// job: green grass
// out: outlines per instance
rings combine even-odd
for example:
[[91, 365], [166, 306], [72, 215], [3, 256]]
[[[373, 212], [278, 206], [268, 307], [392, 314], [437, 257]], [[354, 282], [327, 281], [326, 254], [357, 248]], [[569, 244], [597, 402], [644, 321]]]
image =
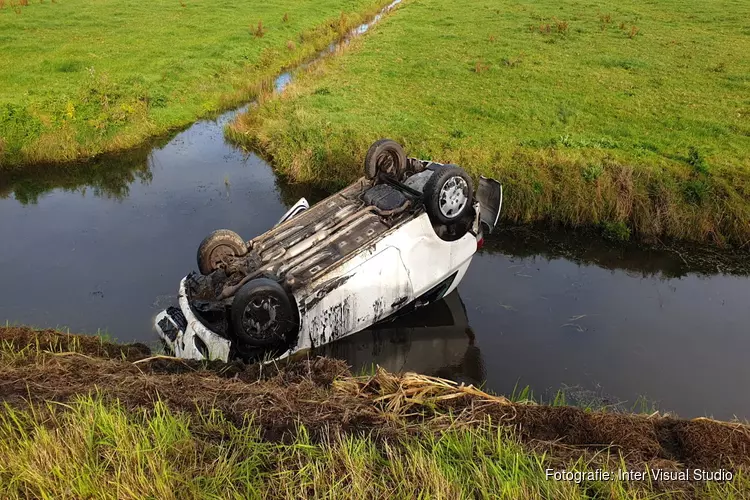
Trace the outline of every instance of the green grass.
[[386, 2], [374, 0], [319, 0], [264, 2], [257, 0], [235, 3], [212, 2], [205, 0], [173, 0], [94, 2], [79, 0], [0, 0], [0, 69], [0, 169], [23, 163], [63, 161], [135, 146], [149, 137], [185, 125], [251, 98], [264, 83], [283, 68], [311, 56]]
[[301, 73], [283, 96], [266, 101], [260, 109], [240, 118], [228, 132], [233, 139], [268, 154], [280, 172], [293, 179], [336, 187], [357, 177], [367, 146], [380, 137], [392, 137], [405, 145], [408, 154], [462, 165], [473, 174], [497, 176], [506, 186], [505, 218], [516, 221], [546, 220], [574, 225], [600, 226], [610, 239], [669, 237], [743, 246], [750, 241], [750, 57], [750, 4], [740, 0], [713, 2], [665, 0], [657, 3], [640, 0], [580, 2], [569, 0], [476, 1], [470, 7], [446, 0], [409, 0], [342, 55]]
[[[660, 494], [645, 484], [631, 484], [619, 481], [585, 481], [580, 484], [547, 480], [545, 468], [560, 468], [543, 454], [528, 453], [516, 440], [497, 428], [453, 429], [440, 434], [429, 433], [392, 442], [376, 441], [366, 435], [333, 434], [315, 440], [300, 426], [293, 438], [282, 443], [263, 440], [261, 429], [248, 419], [241, 426], [230, 423], [219, 412], [175, 413], [159, 402], [152, 410], [129, 410], [117, 403], [107, 403], [97, 397], [83, 397], [68, 405], [56, 404], [20, 409], [5, 405], [0, 411], [0, 495], [4, 498], [334, 498], [538, 498], [561, 499], [604, 498], [670, 498], [677, 493]], [[748, 479], [740, 472], [731, 483], [703, 485], [702, 490], [706, 496], [739, 499], [748, 486]], [[591, 466], [581, 459], [567, 466], [568, 470], [591, 471]]]

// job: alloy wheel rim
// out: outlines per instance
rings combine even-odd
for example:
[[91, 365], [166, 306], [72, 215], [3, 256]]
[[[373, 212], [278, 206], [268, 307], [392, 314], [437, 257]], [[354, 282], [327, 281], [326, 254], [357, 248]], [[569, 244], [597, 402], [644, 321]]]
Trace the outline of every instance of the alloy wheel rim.
[[447, 180], [443, 185], [440, 191], [439, 200], [439, 209], [443, 216], [450, 219], [456, 218], [462, 212], [468, 201], [468, 185], [465, 179], [459, 176], [454, 176]]

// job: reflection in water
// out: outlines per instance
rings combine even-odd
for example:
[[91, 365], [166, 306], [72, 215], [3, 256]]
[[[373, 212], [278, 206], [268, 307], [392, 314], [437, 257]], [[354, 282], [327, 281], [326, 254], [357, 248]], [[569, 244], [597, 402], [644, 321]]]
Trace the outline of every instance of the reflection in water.
[[[60, 165], [42, 165], [25, 167], [21, 170], [0, 173], [0, 198], [7, 198], [11, 195], [22, 204], [37, 203], [42, 195], [56, 189], [85, 194], [90, 190], [94, 196], [122, 200], [128, 196], [132, 183], [148, 184], [154, 178], [148, 161], [153, 147], [159, 144], [152, 144], [147, 147], [132, 150], [121, 154], [103, 156], [90, 161]], [[164, 139], [160, 145], [167, 144]]]
[[[121, 201], [128, 197], [132, 184], [148, 185], [153, 179], [153, 170], [163, 159], [159, 152], [165, 149], [173, 151], [189, 131], [167, 138], [161, 138], [151, 142], [146, 146], [121, 153], [104, 155], [88, 161], [59, 165], [45, 165], [29, 166], [17, 171], [0, 172], [0, 199], [6, 199], [11, 196], [22, 205], [36, 204], [42, 196], [55, 190], [67, 192], [77, 192], [84, 196], [90, 194], [97, 197]], [[280, 176], [276, 176], [274, 182], [282, 203], [286, 205], [292, 205], [302, 197], [306, 197], [312, 205], [331, 194], [327, 191], [310, 184], [289, 182]], [[196, 123], [194, 127], [198, 129], [209, 128], [213, 125], [225, 123], [230, 119], [224, 115], [216, 121], [204, 121]], [[238, 149], [233, 149], [232, 156], [242, 157], [246, 163], [254, 155], [244, 154]], [[229, 179], [225, 179], [224, 187], [227, 198], [231, 195], [231, 183]], [[233, 116], [240, 110], [236, 110], [226, 114]]]
[[305, 197], [310, 204], [312, 205], [331, 195], [329, 191], [313, 185], [305, 183], [295, 183], [289, 182], [277, 174], [275, 184], [282, 203], [286, 206], [293, 206], [300, 198]]
[[470, 327], [465, 307], [456, 290], [443, 299], [406, 315], [379, 323], [354, 335], [315, 349], [314, 354], [329, 356], [345, 360], [355, 373], [378, 366], [395, 373], [410, 371], [447, 378], [469, 384], [479, 385], [485, 381], [483, 364], [479, 348], [476, 344], [474, 334]]
[[629, 407], [641, 396], [655, 402], [660, 409], [674, 411], [683, 416], [712, 415], [719, 418], [750, 417], [750, 400], [742, 396], [750, 379], [750, 366], [745, 360], [750, 344], [748, 325], [750, 321], [750, 281], [745, 276], [685, 274], [678, 278], [671, 278], [650, 266], [644, 270], [608, 268], [547, 254], [521, 257], [501, 253], [483, 252], [476, 256], [459, 288], [486, 362], [487, 387], [504, 394], [511, 392], [515, 386], [529, 386], [538, 394], [552, 395], [561, 385], [578, 386], [600, 393]]
[[594, 265], [605, 269], [626, 271], [636, 276], [646, 277], [679, 278], [692, 273], [707, 274], [729, 274], [745, 276], [750, 274], [750, 252], [739, 250], [731, 251], [727, 249], [721, 251], [705, 246], [694, 246], [684, 243], [675, 248], [664, 244], [656, 245], [628, 244], [608, 242], [596, 234], [556, 227], [512, 225], [505, 223], [487, 241], [482, 252], [503, 254], [518, 257], [531, 257], [542, 256], [548, 259], [562, 258], [583, 265]]

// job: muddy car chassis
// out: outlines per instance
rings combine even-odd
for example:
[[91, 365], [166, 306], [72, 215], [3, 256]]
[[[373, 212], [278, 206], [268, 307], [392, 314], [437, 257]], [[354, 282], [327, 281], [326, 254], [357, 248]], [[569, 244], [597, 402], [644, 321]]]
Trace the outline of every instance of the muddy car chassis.
[[390, 140], [379, 140], [371, 146], [365, 159], [365, 177], [309, 208], [304, 198], [292, 207], [271, 230], [247, 242], [230, 230], [217, 230], [204, 239], [198, 250], [199, 273], [192, 272], [181, 281], [178, 294], [179, 307], [171, 307], [156, 316], [156, 330], [170, 352], [179, 357], [190, 359], [246, 360], [279, 358], [328, 343], [357, 332], [386, 319], [439, 300], [458, 286], [483, 239], [483, 226], [490, 231], [496, 226], [502, 204], [502, 187], [497, 181], [481, 177], [475, 194], [470, 177], [460, 167], [406, 157], [400, 145]]

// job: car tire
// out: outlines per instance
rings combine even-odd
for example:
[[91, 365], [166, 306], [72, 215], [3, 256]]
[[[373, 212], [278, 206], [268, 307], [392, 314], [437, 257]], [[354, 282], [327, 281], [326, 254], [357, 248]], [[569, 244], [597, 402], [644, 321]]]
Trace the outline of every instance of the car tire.
[[197, 260], [199, 271], [204, 275], [209, 275], [218, 268], [220, 263], [226, 258], [230, 256], [240, 257], [247, 253], [247, 245], [241, 236], [231, 230], [221, 229], [213, 232], [206, 237], [199, 246], [197, 254]]
[[387, 175], [396, 180], [401, 180], [406, 170], [407, 162], [405, 153], [401, 145], [390, 139], [380, 139], [371, 145], [365, 157], [365, 178], [372, 180], [377, 178], [381, 175]]
[[473, 185], [470, 176], [462, 169], [456, 165], [447, 165], [436, 169], [425, 185], [423, 192], [425, 208], [433, 223], [449, 225], [459, 222], [473, 209]]
[[292, 300], [280, 284], [273, 280], [266, 278], [258, 278], [250, 281], [241, 287], [234, 297], [231, 309], [231, 324], [234, 335], [243, 346], [271, 348], [289, 347], [297, 332], [298, 324]]

